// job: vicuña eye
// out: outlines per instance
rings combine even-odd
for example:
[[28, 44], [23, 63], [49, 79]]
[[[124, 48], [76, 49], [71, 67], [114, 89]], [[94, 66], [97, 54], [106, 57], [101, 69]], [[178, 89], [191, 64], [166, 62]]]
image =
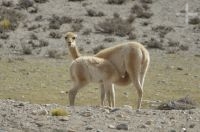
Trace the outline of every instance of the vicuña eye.
[[75, 37], [72, 37], [73, 40], [75, 40]]

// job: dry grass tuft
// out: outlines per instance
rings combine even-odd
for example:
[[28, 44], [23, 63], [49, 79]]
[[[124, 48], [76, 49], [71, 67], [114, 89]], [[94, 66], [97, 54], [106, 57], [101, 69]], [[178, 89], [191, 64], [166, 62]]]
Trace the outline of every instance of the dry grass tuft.
[[64, 109], [60, 108], [56, 108], [52, 110], [51, 111], [51, 115], [54, 116], [68, 116], [70, 113]]
[[6, 29], [10, 30], [14, 30], [18, 27], [19, 23], [24, 17], [25, 16], [21, 13], [15, 10], [5, 8], [1, 7], [3, 8], [0, 8], [0, 30], [4, 30]]

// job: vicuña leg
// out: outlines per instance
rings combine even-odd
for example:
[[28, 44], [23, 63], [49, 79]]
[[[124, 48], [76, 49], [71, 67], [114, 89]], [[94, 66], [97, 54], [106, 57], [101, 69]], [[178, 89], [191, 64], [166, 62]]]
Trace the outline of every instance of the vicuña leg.
[[102, 83], [100, 84], [101, 96], [101, 106], [104, 106], [105, 104], [106, 90], [105, 92], [104, 84]]
[[70, 89], [69, 94], [69, 100], [70, 106], [74, 106], [75, 98], [78, 91], [86, 85], [86, 83], [74, 83], [73, 87], [74, 88]]
[[111, 107], [115, 107], [115, 93], [114, 84], [108, 83], [101, 83], [100, 86], [101, 90], [100, 88], [101, 92], [101, 106], [105, 106], [105, 99], [107, 99], [109, 107], [110, 106]]
[[138, 97], [137, 103], [137, 107], [138, 111], [140, 109], [143, 95], [143, 89], [142, 85], [143, 86], [140, 81], [142, 80], [142, 84], [143, 82], [144, 76], [143, 74], [141, 77], [141, 70], [142, 56], [142, 52], [140, 50], [136, 50], [131, 52], [130, 53], [127, 60], [126, 61], [126, 67], [128, 74], [129, 74], [132, 81], [137, 91]]

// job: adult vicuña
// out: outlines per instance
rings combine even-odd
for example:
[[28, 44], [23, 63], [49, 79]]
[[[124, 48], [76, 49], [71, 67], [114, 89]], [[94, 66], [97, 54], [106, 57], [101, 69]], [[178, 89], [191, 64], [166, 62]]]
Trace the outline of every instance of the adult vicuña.
[[[143, 95], [143, 87], [144, 81], [148, 67], [150, 62], [150, 58], [149, 53], [143, 45], [137, 42], [126, 42], [128, 43], [119, 44], [115, 46], [108, 48], [105, 49], [96, 54], [95, 57], [97, 57], [105, 59], [111, 62], [115, 67], [120, 75], [120, 79], [119, 77], [117, 81], [115, 81], [115, 84], [120, 85], [127, 85], [131, 83], [132, 82], [136, 88], [138, 96], [137, 107], [138, 111], [140, 108]], [[76, 37], [73, 37], [71, 38], [74, 45], [75, 48], [76, 46], [76, 45], [75, 41]], [[72, 52], [76, 52], [74, 55], [74, 56], [79, 55], [77, 48]], [[73, 34], [75, 36], [77, 35], [73, 33], [70, 34]]]
[[79, 89], [83, 87], [90, 82], [97, 82], [101, 84], [101, 105], [104, 106], [105, 100], [105, 94], [107, 97], [107, 101], [108, 99], [109, 106], [114, 107], [115, 105], [115, 98], [114, 85], [111, 84], [120, 78], [120, 77], [117, 71], [113, 65], [108, 61], [104, 59], [92, 56], [81, 56], [76, 46], [75, 42], [76, 34], [69, 32], [65, 35], [65, 39], [68, 44], [68, 48], [72, 57], [74, 61], [72, 63], [70, 67], [70, 72], [71, 78], [73, 82], [73, 87], [69, 92], [69, 97], [70, 105], [74, 105], [75, 97]]

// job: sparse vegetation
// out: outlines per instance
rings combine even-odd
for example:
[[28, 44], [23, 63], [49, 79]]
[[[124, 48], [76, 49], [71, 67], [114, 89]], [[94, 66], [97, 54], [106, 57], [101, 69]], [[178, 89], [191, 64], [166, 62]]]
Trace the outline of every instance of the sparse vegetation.
[[32, 47], [30, 45], [22, 44], [21, 45], [22, 49], [22, 53], [26, 55], [28, 55], [32, 54]]
[[92, 29], [88, 28], [84, 30], [82, 34], [85, 35], [89, 35], [92, 31]]
[[105, 49], [105, 46], [104, 45], [100, 45], [94, 48], [93, 49], [93, 53], [95, 54], [99, 52], [100, 50]]
[[48, 53], [49, 58], [53, 58], [57, 59], [61, 58], [62, 54], [63, 53], [58, 52], [60, 51], [56, 49], [50, 49], [49, 48]]
[[77, 32], [79, 32], [83, 27], [83, 26], [82, 22], [76, 22], [78, 23], [74, 23], [71, 25], [72, 31]]
[[139, 4], [135, 4], [131, 9], [131, 13], [136, 14], [137, 17], [140, 18], [146, 18], [147, 19], [151, 17], [152, 15], [153, 17], [153, 13], [148, 10], [148, 6], [147, 5], [143, 6]]
[[7, 29], [10, 30], [14, 30], [18, 27], [19, 23], [24, 17], [25, 16], [17, 11], [10, 9], [4, 8], [0, 8], [0, 30], [2, 30], [3, 28], [3, 30]]
[[137, 37], [137, 35], [132, 32], [128, 34], [128, 39], [131, 40], [135, 40]]
[[0, 21], [0, 26], [3, 30], [7, 30], [11, 28], [11, 23], [8, 19], [4, 18], [4, 19]]
[[162, 41], [160, 41], [154, 38], [151, 38], [150, 41], [146, 42], [147, 47], [150, 48], [154, 48], [163, 50], [164, 48], [163, 43], [162, 45]]
[[140, 0], [142, 4], [143, 3], [152, 4], [154, 2], [151, 0]]
[[60, 39], [62, 36], [60, 32], [53, 31], [49, 33], [49, 36], [52, 38], [56, 39]]
[[104, 13], [100, 11], [98, 12], [92, 9], [88, 9], [87, 11], [87, 15], [91, 17], [101, 17], [105, 15]]
[[85, 0], [69, 0], [67, 1], [76, 2], [81, 2]]
[[175, 41], [169, 40], [168, 45], [171, 47], [177, 47], [181, 44], [177, 41]]
[[134, 22], [129, 20], [131, 19], [123, 19], [118, 15], [120, 14], [115, 13], [114, 14], [113, 18], [107, 19], [105, 19], [105, 21], [98, 23], [95, 27], [96, 31], [103, 33], [113, 34], [119, 36], [123, 37], [124, 36], [128, 35], [134, 28], [133, 29], [132, 22]]
[[173, 28], [169, 26], [159, 25], [160, 26], [153, 27], [152, 30], [160, 34], [158, 35], [162, 38], [164, 38], [166, 34], [167, 34], [172, 31], [174, 31], [174, 29]]
[[31, 0], [19, 0], [18, 5], [22, 8], [26, 9], [33, 6], [34, 4], [35, 3]]
[[60, 26], [63, 24], [67, 23], [71, 23], [73, 20], [71, 17], [65, 16], [60, 17], [54, 14], [55, 15], [51, 15], [53, 16], [49, 19], [49, 28], [52, 29], [60, 29]]
[[62, 108], [56, 108], [52, 110], [51, 113], [52, 116], [68, 116], [70, 113], [64, 109]]
[[189, 24], [195, 25], [200, 24], [200, 18], [198, 17], [193, 17], [195, 18], [191, 18], [189, 21]]
[[187, 45], [181, 45], [179, 46], [180, 50], [185, 51], [189, 50], [189, 46]]
[[44, 3], [48, 2], [48, 0], [33, 0], [37, 3]]
[[115, 38], [109, 37], [108, 37], [103, 40], [106, 42], [110, 42], [108, 43], [113, 42], [115, 41]]
[[110, 4], [116, 4], [120, 5], [126, 2], [128, 0], [107, 0], [107, 3]]
[[4, 32], [5, 33], [0, 33], [0, 39], [8, 39], [9, 37], [9, 35], [8, 34]]
[[3, 0], [2, 2], [2, 6], [9, 7], [13, 6], [13, 1], [7, 0]]

